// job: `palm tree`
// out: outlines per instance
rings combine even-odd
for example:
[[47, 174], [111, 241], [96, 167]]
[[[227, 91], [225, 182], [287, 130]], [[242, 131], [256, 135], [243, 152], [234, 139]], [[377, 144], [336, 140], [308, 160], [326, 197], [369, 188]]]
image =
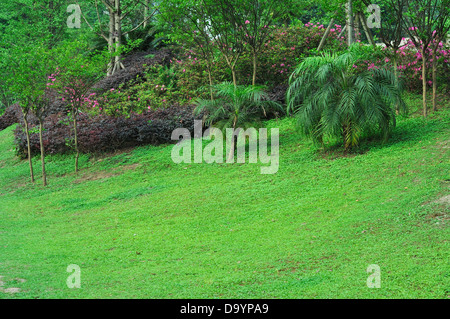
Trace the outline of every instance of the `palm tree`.
[[290, 85], [287, 92], [288, 113], [295, 113], [300, 127], [304, 134], [311, 136], [314, 141], [322, 143], [324, 136], [342, 137], [346, 153], [350, 148], [358, 145], [363, 132], [369, 132], [375, 129], [381, 132], [385, 140], [396, 124], [395, 111], [396, 105], [405, 111], [405, 104], [401, 96], [401, 86], [397, 86], [396, 78], [391, 70], [374, 68], [360, 72], [356, 66], [361, 57], [361, 51], [354, 46], [348, 51], [340, 55], [325, 53], [320, 56], [307, 58], [300, 64], [290, 77]]
[[[267, 95], [264, 91], [264, 87], [260, 86], [235, 86], [230, 82], [224, 82], [213, 86], [213, 88], [216, 93], [217, 98], [212, 100], [208, 99], [201, 99], [196, 101], [194, 113], [197, 115], [201, 113], [206, 113], [205, 125], [212, 126], [221, 129], [231, 128], [239, 134], [240, 129], [246, 129], [250, 127], [256, 127], [261, 125], [261, 118], [267, 115], [268, 110], [283, 112], [283, 109], [279, 103], [269, 100]], [[229, 158], [234, 155], [234, 139], [233, 137]]]

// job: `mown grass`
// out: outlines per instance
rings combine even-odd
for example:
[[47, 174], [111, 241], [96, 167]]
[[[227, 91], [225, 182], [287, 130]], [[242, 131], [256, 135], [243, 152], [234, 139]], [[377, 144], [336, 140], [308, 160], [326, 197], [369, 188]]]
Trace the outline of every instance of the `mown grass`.
[[[69, 156], [48, 156], [49, 186], [31, 185], [28, 178], [28, 165], [14, 156], [13, 127], [0, 132], [0, 274], [5, 288], [20, 287], [20, 293], [0, 293], [0, 298], [448, 298], [450, 294], [448, 204], [435, 202], [449, 193], [449, 108], [445, 107], [425, 120], [415, 116], [400, 119], [392, 138], [385, 145], [369, 141], [363, 145], [361, 154], [345, 156], [338, 150], [321, 151], [295, 132], [293, 119], [269, 120], [267, 127], [280, 127], [280, 168], [276, 175], [260, 175], [260, 164], [174, 164], [170, 157], [172, 146], [142, 147], [109, 156], [83, 155], [80, 161], [82, 169], [78, 176], [73, 173], [73, 158]], [[68, 289], [66, 267], [75, 263], [81, 267], [81, 289]], [[381, 289], [367, 288], [367, 268], [372, 263], [381, 267]], [[39, 179], [39, 160], [35, 158], [35, 169]], [[413, 97], [408, 101], [415, 107], [419, 98]]]

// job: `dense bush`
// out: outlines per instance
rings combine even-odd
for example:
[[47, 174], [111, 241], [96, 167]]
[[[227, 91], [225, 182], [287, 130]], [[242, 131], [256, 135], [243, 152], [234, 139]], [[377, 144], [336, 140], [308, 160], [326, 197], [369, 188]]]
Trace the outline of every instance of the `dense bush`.
[[[290, 74], [303, 58], [314, 55], [325, 32], [325, 26], [318, 24], [307, 23], [309, 24], [292, 24], [288, 26], [281, 26], [273, 27], [267, 41], [258, 57], [257, 84], [264, 85], [271, 89], [282, 84], [286, 85]], [[177, 69], [179, 87], [188, 92], [198, 92], [198, 88], [209, 84], [206, 72], [206, 63], [196, 49], [188, 48], [179, 56], [180, 60], [172, 61], [172, 65]], [[246, 50], [237, 64], [237, 73], [239, 84], [248, 86], [252, 81], [252, 54]], [[212, 76], [215, 84], [231, 80], [231, 74], [226, 63], [223, 58], [218, 55], [214, 61]], [[338, 35], [342, 29], [340, 25], [336, 25], [331, 30], [326, 42], [327, 49], [337, 51], [346, 47], [343, 37], [338, 39]], [[208, 92], [204, 90], [200, 93], [206, 94]]]
[[[174, 48], [174, 55], [164, 55], [165, 59], [157, 58], [158, 63], [152, 63], [138, 72], [133, 73], [134, 77], [129, 76], [118, 84], [107, 80], [102, 81], [103, 94], [97, 95], [98, 107], [91, 111], [96, 114], [118, 115], [127, 115], [133, 112], [140, 113], [149, 109], [164, 108], [175, 103], [187, 104], [198, 98], [209, 98], [209, 82], [207, 70], [207, 62], [198, 49], [194, 47]], [[268, 95], [279, 102], [283, 102], [289, 76], [297, 64], [305, 57], [313, 55], [323, 36], [325, 29], [323, 25], [310, 23], [306, 24], [293, 24], [286, 26], [273, 27], [266, 43], [259, 55], [258, 61], [257, 84], [264, 85], [268, 88]], [[238, 82], [243, 85], [251, 85], [252, 69], [252, 57], [248, 49], [241, 56], [237, 66]], [[220, 54], [216, 54], [213, 60], [212, 75], [213, 83], [216, 84], [231, 80], [231, 73], [224, 59]], [[341, 50], [346, 46], [343, 38], [337, 38], [341, 30], [340, 24], [332, 28], [326, 43], [328, 49]]]
[[[407, 89], [411, 91], [416, 91], [420, 92], [422, 89], [422, 59], [421, 48], [417, 49], [414, 45], [412, 41], [409, 40], [406, 45], [402, 47], [398, 50], [396, 55], [397, 63], [397, 73], [400, 79]], [[394, 68], [393, 60], [394, 56], [386, 48], [380, 47], [374, 49], [371, 47], [366, 46], [366, 51], [370, 51], [370, 57], [354, 66], [360, 72], [367, 70], [383, 68]], [[445, 47], [443, 43], [440, 43], [440, 47], [436, 54], [437, 66], [437, 77], [438, 85], [441, 86], [442, 91], [449, 91], [450, 75], [450, 49]], [[429, 47], [426, 51], [427, 57], [427, 84], [432, 87], [432, 52]]]
[[[15, 103], [6, 109], [4, 113], [0, 118], [0, 131], [16, 123], [23, 121], [23, 115], [18, 103]], [[45, 116], [48, 116], [52, 114], [62, 113], [66, 113], [66, 107], [64, 102], [59, 98], [54, 98], [50, 108], [46, 109]], [[27, 118], [32, 121], [37, 119], [30, 113]]]
[[[418, 51], [413, 45], [412, 41], [408, 41], [407, 45], [401, 48], [397, 53], [399, 56], [399, 64], [398, 68], [400, 76], [404, 79], [409, 90], [414, 91], [420, 91], [422, 88], [422, 60], [421, 47]], [[437, 63], [437, 77], [438, 85], [443, 85], [448, 92], [450, 80], [450, 48], [446, 48], [443, 43], [439, 43], [440, 48], [437, 51], [436, 57]], [[427, 59], [427, 78], [429, 79], [427, 84], [432, 87], [432, 52], [430, 48], [426, 49]]]
[[8, 107], [0, 118], [0, 130], [2, 130], [18, 122], [20, 117], [22, 116], [19, 107], [20, 106], [16, 103]]
[[[193, 108], [189, 106], [174, 106], [164, 109], [148, 111], [141, 114], [132, 114], [128, 117], [117, 117], [102, 115], [90, 116], [84, 113], [79, 115], [77, 128], [79, 148], [82, 153], [93, 153], [113, 151], [124, 148], [148, 144], [156, 145], [166, 143], [171, 143], [171, 135], [173, 130], [181, 127], [186, 128], [193, 132], [194, 123]], [[60, 154], [72, 152], [73, 133], [71, 128], [69, 115], [54, 114], [45, 118], [43, 136], [45, 149], [47, 154]], [[17, 154], [21, 157], [27, 156], [26, 137], [22, 125], [18, 125], [15, 132], [15, 142], [17, 146]], [[31, 152], [35, 154], [39, 152], [39, 135], [33, 130], [37, 123], [31, 123]]]

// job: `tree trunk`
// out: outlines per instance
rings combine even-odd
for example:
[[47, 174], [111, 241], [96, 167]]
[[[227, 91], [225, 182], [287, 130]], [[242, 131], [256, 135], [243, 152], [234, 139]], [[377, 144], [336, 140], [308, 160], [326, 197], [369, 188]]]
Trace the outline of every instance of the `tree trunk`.
[[[237, 117], [236, 115], [233, 122], [233, 132], [230, 149], [227, 160], [227, 163], [230, 163], [234, 156], [235, 142], [235, 138], [234, 133], [236, 129]], [[237, 136], [239, 134], [238, 132]]]
[[350, 147], [348, 140], [349, 140], [348, 135], [349, 137], [349, 125], [346, 123], [344, 123], [342, 128], [342, 132], [344, 147], [344, 152], [346, 155]]
[[[393, 63], [394, 67], [394, 71], [395, 85], [397, 89], [398, 87], [398, 65], [397, 58], [395, 56], [396, 53], [394, 53]], [[396, 112], [397, 116], [399, 113], [399, 105], [397, 101], [395, 107]]]
[[122, 69], [121, 58], [121, 54], [119, 54], [122, 43], [121, 16], [120, 0], [115, 0], [114, 21], [115, 19], [115, 49], [116, 53], [115, 58], [115, 64], [113, 69], [113, 73], [118, 70]]
[[359, 16], [360, 21], [366, 36], [370, 44], [375, 48], [376, 46], [376, 44], [374, 40], [370, 30], [367, 25], [364, 14], [360, 13]]
[[237, 82], [236, 71], [234, 66], [232, 66], [231, 69], [233, 80], [234, 87], [237, 88]]
[[253, 70], [252, 85], [255, 86], [256, 84], [257, 65], [257, 53], [255, 52], [253, 52]]
[[29, 127], [27, 117], [27, 113], [23, 113], [24, 122], [25, 126], [25, 130], [27, 141], [28, 160], [30, 169], [30, 175], [32, 184], [33, 183], [35, 182], [34, 176], [33, 163], [32, 165], [31, 149], [30, 140]]
[[110, 55], [109, 61], [108, 63], [107, 76], [109, 76], [113, 74], [114, 64], [114, 57], [113, 55], [115, 50], [114, 49], [114, 42], [115, 22], [115, 18], [114, 11], [108, 8], [109, 12], [109, 26], [108, 47], [108, 51]]
[[422, 74], [423, 94], [423, 116], [426, 117], [427, 117], [427, 99], [426, 101], [427, 95], [427, 90], [426, 71], [427, 71], [426, 67], [426, 63], [425, 48], [422, 48]]
[[212, 76], [211, 69], [212, 68], [208, 67], [208, 76], [210, 87], [210, 98], [212, 102], [214, 99], [213, 90], [212, 86], [213, 86]]
[[353, 23], [354, 25], [352, 10], [353, 12], [352, 5], [352, 0], [348, 0], [347, 9], [347, 20], [348, 42], [348, 46], [351, 46], [354, 42], [353, 27]]
[[146, 28], [148, 24], [147, 19], [149, 8], [149, 0], [145, 0], [144, 5], [144, 22], [143, 27]]
[[432, 62], [432, 78], [433, 84], [432, 82], [433, 94], [432, 100], [433, 102], [432, 110], [434, 113], [437, 109], [436, 97], [437, 91], [437, 70], [436, 55], [436, 51], [438, 47], [434, 48], [433, 47], [433, 52], [432, 57], [433, 61]]
[[[325, 44], [327, 38], [329, 34], [333, 24], [335, 20], [336, 19], [332, 18], [321, 40], [317, 50], [320, 52]], [[335, 14], [337, 14], [336, 12]]]
[[78, 169], [79, 151], [78, 146], [77, 127], [77, 119], [75, 111], [74, 114], [73, 123], [74, 133], [74, 137], [75, 155], [75, 173], [78, 173]]
[[40, 142], [41, 158], [42, 170], [42, 174], [43, 186], [47, 186], [47, 181], [45, 167], [45, 155], [43, 141], [43, 125], [42, 120], [43, 119], [39, 118], [39, 134]]
[[354, 22], [355, 37], [355, 41], [358, 42], [360, 40], [360, 36], [359, 21], [359, 13], [357, 13], [354, 18], [353, 22]]

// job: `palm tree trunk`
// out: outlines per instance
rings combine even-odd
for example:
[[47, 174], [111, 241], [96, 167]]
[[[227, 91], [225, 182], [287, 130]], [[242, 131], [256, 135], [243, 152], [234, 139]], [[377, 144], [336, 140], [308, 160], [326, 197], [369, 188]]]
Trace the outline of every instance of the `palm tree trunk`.
[[47, 186], [47, 182], [45, 166], [45, 155], [43, 141], [43, 125], [42, 120], [43, 119], [39, 118], [39, 134], [40, 142], [41, 158], [42, 172], [43, 186]]
[[233, 122], [233, 132], [232, 136], [230, 149], [227, 160], [228, 164], [232, 160], [234, 156], [235, 142], [235, 137], [234, 133], [236, 128], [237, 119], [236, 115]]
[[342, 132], [343, 136], [344, 148], [344, 153], [347, 154], [349, 147], [348, 139], [349, 129], [347, 123], [343, 124]]
[[33, 184], [35, 181], [34, 176], [33, 163], [32, 165], [31, 149], [30, 140], [29, 127], [27, 117], [27, 112], [23, 113], [24, 122], [25, 126], [25, 130], [27, 141], [28, 160], [30, 169], [30, 173], [31, 181]]

